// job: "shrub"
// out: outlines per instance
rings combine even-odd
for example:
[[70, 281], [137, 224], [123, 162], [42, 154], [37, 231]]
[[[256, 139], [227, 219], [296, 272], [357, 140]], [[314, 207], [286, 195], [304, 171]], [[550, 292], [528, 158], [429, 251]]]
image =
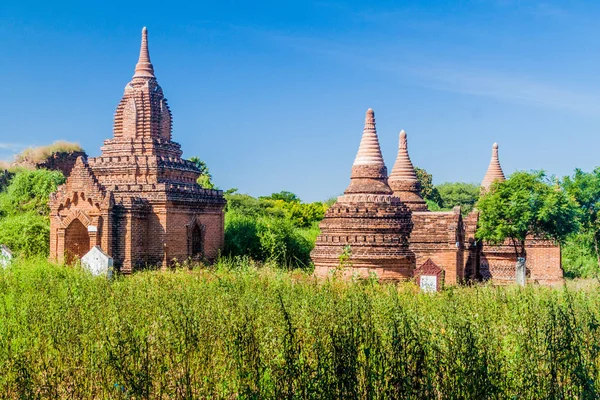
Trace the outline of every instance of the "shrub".
[[53, 154], [61, 152], [79, 152], [83, 150], [79, 144], [60, 140], [49, 145], [27, 148], [15, 157], [15, 161], [17, 164], [24, 163], [32, 163], [34, 164], [45, 160]]
[[0, 194], [0, 215], [11, 216], [15, 216], [22, 213], [31, 212], [47, 216], [49, 212], [48, 203], [50, 194], [56, 191], [57, 187], [66, 180], [60, 171], [52, 171], [40, 169], [38, 170], [21, 170], [14, 175], [5, 191]]
[[50, 231], [48, 218], [31, 211], [21, 214], [8, 216], [0, 219], [0, 243], [9, 247], [15, 254], [19, 254], [25, 257], [42, 256], [47, 257], [49, 253]]
[[456, 288], [435, 294], [421, 294], [413, 284], [380, 284], [373, 280], [352, 282], [335, 279], [318, 281], [306, 273], [257, 268], [238, 258], [211, 269], [180, 270], [173, 272], [145, 272], [108, 281], [77, 268], [53, 266], [42, 260], [19, 262], [0, 272], [0, 398], [50, 398], [54, 399], [93, 398], [215, 398], [308, 399], [371, 398], [484, 399], [598, 398], [600, 321], [600, 288], [596, 283], [577, 291], [530, 286], [523, 288], [492, 286]]

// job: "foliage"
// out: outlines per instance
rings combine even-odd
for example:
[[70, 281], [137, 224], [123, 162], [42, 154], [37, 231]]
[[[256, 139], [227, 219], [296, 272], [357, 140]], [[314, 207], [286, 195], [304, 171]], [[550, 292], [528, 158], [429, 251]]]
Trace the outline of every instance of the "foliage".
[[5, 191], [0, 193], [0, 216], [16, 216], [24, 213], [31, 212], [40, 215], [47, 216], [49, 212], [48, 201], [50, 194], [56, 191], [57, 187], [66, 180], [60, 171], [38, 170], [21, 170], [14, 175]]
[[[588, 245], [589, 249], [585, 252], [593, 254], [596, 261], [596, 266], [595, 271], [600, 270], [600, 251], [599, 247], [600, 235], [600, 168], [596, 168], [593, 172], [587, 173], [577, 168], [572, 177], [566, 176], [562, 182], [562, 186], [567, 193], [575, 199], [581, 211], [578, 215], [582, 233], [576, 242], [580, 246]], [[587, 267], [586, 272], [591, 272]]]
[[457, 288], [433, 295], [418, 293], [413, 284], [390, 285], [369, 281], [316, 280], [307, 273], [255, 268], [249, 259], [224, 260], [215, 269], [167, 272], [144, 272], [111, 281], [90, 275], [81, 269], [48, 265], [44, 260], [18, 263], [0, 272], [0, 397], [69, 399], [104, 398], [259, 398], [263, 399], [408, 398], [461, 399], [510, 398], [598, 398], [600, 352], [595, 344], [600, 342], [600, 287], [596, 284], [575, 291], [531, 286], [523, 289], [490, 286]]
[[570, 236], [561, 247], [561, 252], [562, 264], [566, 278], [591, 278], [598, 277], [599, 272], [597, 254], [596, 256], [593, 234], [589, 232], [583, 231]]
[[495, 182], [490, 189], [480, 199], [477, 205], [480, 212], [479, 223], [476, 235], [477, 239], [485, 240], [491, 243], [501, 243], [508, 239], [514, 244], [518, 257], [525, 257], [525, 239], [529, 236], [551, 239], [562, 242], [578, 229], [577, 218], [578, 209], [575, 202], [557, 185], [553, 185], [543, 172], [516, 172], [503, 182]]
[[416, 175], [421, 187], [421, 195], [425, 201], [429, 200], [437, 205], [441, 206], [442, 202], [439, 192], [433, 184], [433, 179], [432, 175], [428, 173], [425, 169], [415, 167], [415, 171]]
[[200, 176], [198, 177], [197, 182], [202, 188], [207, 189], [217, 189], [216, 185], [212, 181], [212, 176], [206, 163], [198, 157], [194, 156], [189, 159], [190, 162], [194, 163], [197, 168], [198, 168], [200, 172]]
[[285, 202], [292, 203], [300, 203], [301, 201], [297, 195], [291, 192], [287, 191], [282, 191], [278, 193], [274, 193], [267, 197], [259, 197], [262, 199], [281, 200]]
[[64, 182], [64, 177], [61, 172], [44, 170], [27, 170], [21, 169], [12, 177], [8, 186], [0, 194], [0, 243], [7, 245], [14, 253], [27, 257], [38, 255], [47, 256], [49, 252], [49, 237], [50, 233], [48, 216], [49, 212], [48, 201], [50, 193], [56, 191], [57, 187]]
[[229, 256], [236, 256], [249, 255], [256, 260], [266, 262], [276, 262], [281, 265], [305, 267], [310, 266], [310, 254], [319, 232], [317, 225], [324, 215], [327, 205], [319, 202], [311, 203], [302, 203], [295, 194], [288, 192], [275, 193], [270, 196], [257, 198], [244, 194], [240, 194], [235, 191], [229, 191], [224, 194], [228, 202], [227, 207], [225, 230], [225, 244], [224, 255]]
[[50, 232], [48, 217], [30, 211], [20, 214], [7, 216], [0, 219], [0, 243], [7, 246], [16, 254], [26, 257], [31, 257], [39, 255], [44, 256], [48, 256], [49, 252]]
[[49, 145], [36, 147], [31, 147], [24, 150], [15, 157], [15, 164], [35, 164], [44, 161], [54, 154], [64, 152], [70, 153], [71, 152], [82, 152], [83, 150], [79, 144], [60, 140]]
[[461, 182], [456, 182], [450, 183], [448, 182], [435, 186], [441, 198], [441, 208], [446, 209], [452, 209], [456, 206], [460, 206], [463, 214], [468, 214], [473, 210], [474, 206], [478, 199], [480, 194], [480, 185]]

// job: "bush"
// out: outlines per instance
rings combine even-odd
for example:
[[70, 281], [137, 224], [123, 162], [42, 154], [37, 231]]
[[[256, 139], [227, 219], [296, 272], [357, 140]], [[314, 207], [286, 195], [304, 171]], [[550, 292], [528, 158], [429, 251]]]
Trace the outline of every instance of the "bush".
[[47, 257], [49, 253], [50, 231], [48, 218], [31, 211], [23, 214], [8, 216], [0, 219], [0, 243], [9, 247], [13, 253], [26, 257], [41, 256]]
[[566, 277], [571, 278], [593, 278], [598, 276], [598, 261], [594, 249], [593, 236], [594, 232], [583, 232], [571, 236], [561, 248], [562, 264]]
[[255, 218], [235, 213], [227, 213], [225, 229], [225, 243], [224, 256], [250, 256], [256, 260], [264, 262], [268, 261], [289, 267], [306, 267], [310, 265], [310, 252], [315, 242], [311, 242], [289, 221], [282, 218], [268, 217]]
[[57, 187], [66, 181], [63, 175], [60, 171], [52, 171], [40, 169], [38, 170], [21, 170], [14, 175], [5, 191], [0, 194], [0, 216], [15, 216], [22, 213], [31, 212], [41, 215], [47, 216], [49, 212], [48, 202], [50, 194], [56, 191]]

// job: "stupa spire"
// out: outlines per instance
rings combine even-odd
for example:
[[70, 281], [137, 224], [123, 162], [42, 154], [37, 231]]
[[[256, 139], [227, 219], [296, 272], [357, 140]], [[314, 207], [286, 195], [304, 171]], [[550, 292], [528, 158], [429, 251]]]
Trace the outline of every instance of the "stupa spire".
[[369, 108], [366, 113], [363, 134], [359, 148], [353, 165], [374, 165], [379, 164], [384, 165], [384, 163], [377, 134], [374, 113], [373, 109]]
[[390, 183], [397, 180], [408, 181], [414, 182], [418, 180], [415, 171], [414, 167], [411, 161], [408, 153], [407, 136], [406, 132], [403, 129], [400, 133], [399, 148], [397, 158], [389, 178]]
[[145, 26], [142, 30], [142, 35], [140, 51], [138, 62], [135, 69], [134, 77], [146, 77], [151, 78], [155, 77], [154, 72], [153, 66], [150, 60], [149, 52], [148, 48], [147, 29]]
[[363, 133], [357, 154], [352, 168], [351, 181], [350, 186], [345, 190], [345, 194], [356, 193], [389, 194], [393, 193], [387, 184], [387, 170], [382, 155], [376, 129], [375, 117], [373, 109], [369, 108], [366, 113], [365, 122]]
[[399, 197], [413, 211], [428, 211], [427, 206], [420, 193], [420, 185], [413, 165], [410, 159], [408, 152], [407, 135], [403, 129], [399, 135], [399, 148], [397, 158], [388, 180], [389, 185], [393, 191], [395, 196]]
[[506, 180], [506, 179], [500, 164], [498, 154], [498, 144], [494, 142], [493, 147], [491, 160], [484, 178], [481, 185], [484, 190], [488, 190], [491, 186], [494, 181], [502, 181]]

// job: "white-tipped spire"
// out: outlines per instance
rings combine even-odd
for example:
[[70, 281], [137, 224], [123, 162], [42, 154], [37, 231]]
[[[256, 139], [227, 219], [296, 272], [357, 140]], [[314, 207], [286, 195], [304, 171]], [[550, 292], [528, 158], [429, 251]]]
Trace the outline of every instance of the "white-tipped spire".
[[365, 124], [361, 141], [354, 163], [355, 166], [362, 165], [384, 165], [384, 163], [377, 134], [374, 113], [373, 109], [369, 108], [366, 113]]
[[498, 144], [494, 142], [493, 146], [492, 157], [488, 169], [484, 178], [481, 185], [485, 190], [489, 189], [494, 181], [505, 181], [506, 179], [500, 164], [498, 154]]
[[397, 157], [389, 178], [389, 182], [401, 180], [402, 181], [416, 182], [418, 180], [416, 175], [415, 170], [408, 153], [407, 136], [406, 132], [402, 130], [399, 136], [399, 149]]
[[391, 173], [388, 179], [388, 184], [393, 191], [395, 196], [399, 198], [413, 211], [427, 211], [427, 206], [420, 193], [420, 185], [413, 165], [410, 159], [408, 152], [407, 135], [403, 129], [399, 135], [399, 148], [397, 158]]
[[155, 77], [154, 72], [153, 66], [150, 60], [149, 52], [148, 48], [147, 29], [146, 27], [143, 27], [142, 32], [142, 36], [140, 52], [139, 59], [135, 69], [134, 77], [146, 77], [151, 78]]

